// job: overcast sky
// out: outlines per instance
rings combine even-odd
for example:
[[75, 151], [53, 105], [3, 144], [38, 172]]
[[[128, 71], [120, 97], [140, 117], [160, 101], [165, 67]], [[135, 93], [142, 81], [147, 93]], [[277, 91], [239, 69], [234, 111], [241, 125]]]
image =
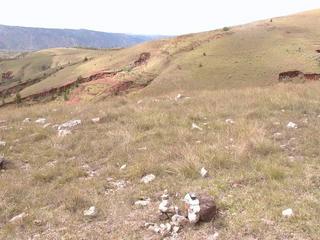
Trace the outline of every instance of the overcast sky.
[[0, 24], [8, 25], [38, 27], [59, 28], [73, 28], [77, 29], [82, 28], [110, 32], [116, 32], [146, 34], [176, 35], [180, 34], [210, 30], [218, 28], [240, 24], [262, 19], [285, 15], [316, 8], [320, 8], [320, 0], [88, 0], [1, 0]]

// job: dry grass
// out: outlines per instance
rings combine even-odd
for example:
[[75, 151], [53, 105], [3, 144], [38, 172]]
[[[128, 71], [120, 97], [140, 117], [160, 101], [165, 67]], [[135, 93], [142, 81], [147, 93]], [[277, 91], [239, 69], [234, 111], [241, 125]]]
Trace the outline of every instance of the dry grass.
[[[26, 239], [37, 236], [41, 239], [138, 239], [151, 235], [141, 226], [147, 221], [155, 221], [159, 194], [166, 188], [172, 193], [177, 193], [176, 202], [188, 191], [203, 191], [215, 196], [222, 213], [218, 221], [185, 230], [181, 234], [181, 239], [205, 239], [208, 234], [218, 230], [222, 239], [317, 239], [319, 235], [320, 194], [319, 185], [319, 137], [320, 117], [319, 98], [320, 85], [315, 83], [303, 85], [278, 85], [271, 88], [254, 88], [241, 90], [206, 92], [185, 92], [191, 99], [173, 101], [174, 94], [157, 98], [145, 97], [140, 105], [137, 96], [113, 98], [100, 103], [68, 106], [58, 103], [17, 108], [13, 107], [0, 109], [0, 120], [8, 120], [3, 125], [9, 129], [1, 128], [1, 139], [8, 143], [0, 150], [12, 163], [12, 167], [0, 174], [0, 239]], [[21, 123], [25, 117], [33, 118], [46, 117], [49, 123], [58, 124], [71, 119], [80, 119], [84, 122], [65, 138], [58, 138], [56, 130], [33, 123]], [[152, 205], [143, 210], [132, 205], [139, 197], [151, 197]], [[15, 226], [8, 223], [11, 217], [26, 211], [29, 215], [22, 224]], [[94, 219], [85, 219], [82, 211], [93, 205], [98, 208], [98, 216]], [[115, 186], [108, 180], [111, 176], [116, 181], [123, 180], [128, 181], [126, 188], [115, 191]], [[141, 177], [150, 173], [156, 174], [156, 180], [148, 185], [140, 184]], [[290, 219], [281, 218], [281, 210], [291, 207], [296, 215]], [[202, 179], [198, 173], [202, 166], [209, 170], [210, 178]], [[297, 122], [299, 129], [286, 129], [288, 121]], [[190, 130], [193, 121], [201, 127], [204, 131]], [[95, 117], [101, 117], [102, 121], [96, 125], [90, 121]], [[226, 118], [233, 118], [235, 124], [225, 124]], [[277, 132], [283, 133], [278, 140], [272, 135]], [[127, 163], [127, 168], [122, 171], [118, 168]], [[279, 146], [288, 144], [284, 149]]]

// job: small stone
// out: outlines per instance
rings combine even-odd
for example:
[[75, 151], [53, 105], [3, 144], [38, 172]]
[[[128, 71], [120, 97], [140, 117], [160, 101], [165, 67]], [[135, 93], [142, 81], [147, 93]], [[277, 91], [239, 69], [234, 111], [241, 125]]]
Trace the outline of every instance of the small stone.
[[273, 137], [276, 139], [280, 139], [282, 137], [282, 133], [278, 132], [277, 132], [273, 134]]
[[172, 216], [171, 221], [172, 225], [177, 226], [184, 226], [188, 224], [189, 222], [187, 218], [178, 214], [176, 214]]
[[120, 169], [121, 170], [122, 170], [126, 169], [127, 165], [125, 164], [121, 166]]
[[153, 174], [149, 174], [145, 176], [141, 179], [141, 182], [145, 183], [146, 184], [147, 184], [155, 180], [156, 176]]
[[4, 170], [5, 169], [7, 164], [7, 160], [5, 158], [1, 157], [0, 158], [0, 170]]
[[180, 229], [180, 227], [178, 226], [174, 226], [172, 230], [174, 234], [175, 233], [178, 233]]
[[290, 129], [297, 129], [298, 127], [298, 125], [296, 123], [290, 122], [287, 124], [287, 128]]
[[21, 122], [26, 123], [32, 122], [31, 121], [31, 119], [30, 118], [26, 118]]
[[200, 174], [203, 178], [209, 177], [208, 176], [208, 171], [203, 167], [202, 169], [201, 167]]
[[224, 121], [228, 124], [234, 124], [235, 122], [235, 121], [231, 119], [227, 119]]
[[219, 234], [220, 233], [216, 232], [215, 233], [209, 236], [208, 236], [207, 240], [217, 240], [219, 236]]
[[202, 131], [203, 129], [196, 124], [194, 123], [192, 123], [192, 125], [191, 129], [193, 130], [197, 130]]
[[77, 126], [81, 124], [82, 121], [80, 120], [71, 120], [69, 121], [64, 123], [60, 125], [59, 124], [58, 130], [67, 130]]
[[46, 119], [44, 118], [40, 118], [36, 120], [35, 123], [41, 124], [45, 124], [46, 123]]
[[84, 210], [83, 214], [85, 215], [83, 216], [91, 217], [95, 217], [97, 215], [97, 211], [95, 206], [91, 206], [89, 209], [85, 210]]
[[60, 137], [64, 137], [71, 134], [71, 131], [69, 130], [58, 130], [58, 136]]
[[183, 98], [183, 95], [182, 94], [178, 94], [175, 98], [175, 101], [177, 101]]
[[142, 199], [135, 202], [135, 205], [138, 206], [144, 207], [149, 205], [151, 200], [149, 199], [151, 198], [145, 198], [147, 199]]
[[24, 212], [14, 217], [10, 220], [9, 221], [10, 223], [15, 224], [21, 224], [23, 222], [24, 218], [28, 216], [28, 214], [27, 214]]
[[290, 208], [282, 211], [282, 216], [288, 218], [289, 218], [293, 216], [293, 210]]
[[33, 221], [33, 223], [37, 226], [41, 226], [43, 224], [41, 220], [36, 219], [36, 220]]
[[5, 147], [6, 146], [6, 142], [4, 141], [0, 141], [0, 146]]
[[43, 128], [46, 128], [50, 126], [51, 124], [52, 123], [48, 123], [44, 125]]
[[100, 122], [100, 118], [98, 117], [96, 118], [91, 119], [92, 122], [95, 123], [99, 123]]

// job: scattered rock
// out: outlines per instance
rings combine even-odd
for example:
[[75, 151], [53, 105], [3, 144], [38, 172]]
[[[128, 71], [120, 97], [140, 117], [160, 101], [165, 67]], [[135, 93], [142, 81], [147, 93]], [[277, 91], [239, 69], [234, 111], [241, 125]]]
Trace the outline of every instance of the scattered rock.
[[227, 119], [224, 121], [228, 124], [234, 124], [235, 122], [235, 121], [231, 119]]
[[297, 129], [298, 127], [298, 125], [296, 123], [290, 122], [287, 124], [287, 128], [290, 129]]
[[43, 128], [46, 128], [50, 126], [51, 124], [52, 123], [48, 123], [44, 125]]
[[282, 216], [288, 218], [289, 218], [293, 216], [293, 210], [290, 208], [282, 211]]
[[23, 123], [28, 123], [32, 121], [30, 118], [25, 118], [23, 121]]
[[200, 202], [195, 193], [189, 193], [184, 197], [184, 201], [186, 205], [188, 213], [188, 219], [191, 224], [196, 224], [200, 219]]
[[192, 123], [192, 125], [191, 129], [193, 130], [197, 130], [202, 131], [203, 129], [196, 124], [194, 123]]
[[219, 238], [219, 234], [220, 233], [216, 232], [215, 233], [209, 236], [208, 236], [207, 240], [217, 240]]
[[177, 101], [181, 99], [182, 97], [183, 99], [183, 95], [182, 94], [178, 94], [175, 98], [175, 101]]
[[185, 217], [178, 214], [176, 214], [172, 216], [171, 221], [172, 225], [177, 226], [182, 226], [182, 227], [187, 225], [189, 222], [189, 220]]
[[141, 182], [145, 183], [146, 184], [147, 184], [155, 180], [156, 176], [153, 174], [149, 174], [145, 176], [141, 179]]
[[172, 216], [176, 211], [175, 212], [175, 207], [173, 206], [171, 201], [170, 201], [168, 192], [169, 191], [165, 190], [163, 195], [161, 197], [161, 201], [159, 205], [159, 210], [162, 215], [165, 215], [168, 219], [169, 217], [170, 219], [169, 214]]
[[5, 147], [6, 146], [6, 142], [4, 141], [0, 141], [0, 146]]
[[71, 134], [72, 132], [69, 130], [63, 129], [65, 130], [58, 130], [58, 136], [60, 137], [64, 137]]
[[209, 222], [217, 217], [218, 211], [216, 204], [214, 200], [211, 196], [200, 194], [198, 198], [200, 203], [200, 221], [205, 222]]
[[79, 125], [80, 125], [82, 121], [80, 120], [71, 120], [69, 121], [64, 123], [58, 126], [58, 130], [70, 130], [70, 129]]
[[96, 118], [91, 119], [92, 122], [95, 123], [99, 123], [100, 122], [100, 118], [98, 117]]
[[203, 178], [209, 177], [208, 176], [208, 171], [203, 167], [202, 169], [201, 167], [200, 174]]
[[15, 224], [22, 224], [23, 220], [29, 215], [24, 212], [14, 217], [10, 220], [9, 221], [10, 223]]
[[120, 169], [121, 170], [122, 170], [126, 169], [127, 165], [125, 164], [121, 166]]
[[40, 124], [45, 124], [46, 123], [46, 119], [44, 118], [40, 118], [36, 120], [35, 123]]
[[145, 147], [138, 148], [139, 151], [146, 151], [147, 149], [146, 145]]
[[282, 135], [282, 133], [278, 132], [277, 132], [273, 134], [274, 139], [278, 140], [281, 139]]
[[91, 206], [89, 209], [85, 210], [84, 210], [83, 214], [85, 215], [83, 216], [92, 217], [96, 217], [97, 213], [96, 207], [95, 206]]
[[141, 199], [135, 202], [135, 205], [138, 206], [144, 207], [149, 205], [151, 200], [149, 199], [151, 198], [145, 198]]

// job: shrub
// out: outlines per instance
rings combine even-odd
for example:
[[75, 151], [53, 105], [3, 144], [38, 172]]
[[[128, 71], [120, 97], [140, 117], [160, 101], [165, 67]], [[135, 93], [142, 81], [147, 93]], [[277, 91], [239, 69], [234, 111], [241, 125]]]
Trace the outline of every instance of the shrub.
[[225, 27], [224, 26], [223, 31], [229, 31], [231, 29], [229, 27]]
[[23, 101], [22, 100], [20, 93], [17, 93], [15, 99], [16, 103], [19, 104]]

